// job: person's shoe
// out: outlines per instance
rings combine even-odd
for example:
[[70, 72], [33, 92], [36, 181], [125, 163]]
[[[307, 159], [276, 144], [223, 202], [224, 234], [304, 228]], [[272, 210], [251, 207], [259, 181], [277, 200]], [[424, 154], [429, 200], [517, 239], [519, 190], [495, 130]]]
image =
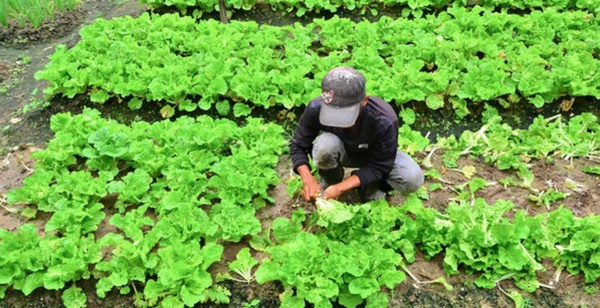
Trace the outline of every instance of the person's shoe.
[[370, 184], [368, 186], [358, 192], [361, 199], [361, 202], [368, 202], [384, 198], [387, 196], [386, 192], [385, 192], [380, 189], [380, 186], [378, 182]]
[[359, 193], [361, 200], [361, 202], [365, 203], [368, 202], [381, 199], [384, 199], [387, 195], [386, 193], [380, 190], [375, 190], [375, 191], [368, 193], [369, 194], [363, 192]]

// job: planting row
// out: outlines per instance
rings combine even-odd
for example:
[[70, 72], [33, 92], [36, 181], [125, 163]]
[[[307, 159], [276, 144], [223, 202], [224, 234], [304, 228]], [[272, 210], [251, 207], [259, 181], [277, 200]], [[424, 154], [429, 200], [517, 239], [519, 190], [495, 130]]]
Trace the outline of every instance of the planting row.
[[[363, 14], [367, 11], [377, 16], [377, 8], [403, 9], [402, 14], [406, 16], [411, 13], [419, 18], [424, 11], [433, 11], [450, 7], [469, 7], [475, 4], [488, 8], [496, 8], [519, 9], [523, 10], [530, 9], [553, 8], [559, 10], [585, 10], [597, 13], [600, 9], [600, 4], [596, 1], [556, 0], [481, 0], [476, 2], [461, 0], [457, 1], [451, 0], [422, 0], [418, 1], [410, 0], [318, 0], [308, 1], [286, 0], [225, 0], [226, 8], [241, 10], [252, 10], [257, 3], [267, 4], [274, 10], [291, 12], [295, 10], [297, 16], [302, 16], [307, 12], [314, 11], [318, 13], [322, 11], [335, 12], [339, 9], [358, 10]], [[218, 0], [140, 0], [140, 3], [147, 3], [154, 7], [169, 6], [175, 7], [182, 11], [191, 8], [205, 12], [218, 11]]]
[[[550, 164], [559, 159], [571, 162], [568, 168], [574, 168], [573, 158], [584, 158], [587, 162], [580, 171], [593, 175], [600, 175], [600, 123], [597, 117], [590, 113], [584, 113], [565, 121], [561, 115], [548, 118], [539, 115], [527, 129], [514, 129], [505, 124], [495, 108], [487, 107], [483, 114], [483, 126], [477, 131], [466, 130], [458, 138], [454, 136], [437, 138], [436, 144], [432, 144], [418, 132], [412, 131], [408, 125], [400, 127], [399, 148], [410, 154], [427, 151], [429, 152], [420, 163], [426, 169], [425, 174], [432, 180], [448, 184], [442, 173], [433, 167], [432, 160], [436, 152], [443, 151], [442, 160], [444, 167], [462, 173], [468, 180], [477, 174], [477, 170], [471, 165], [460, 166], [457, 161], [462, 156], [469, 156], [482, 159], [487, 163], [499, 169], [513, 172], [508, 177], [496, 180], [505, 187], [517, 187], [526, 189], [530, 192], [529, 200], [540, 206], [544, 206], [549, 210], [552, 205], [571, 194], [551, 186], [543, 188], [532, 186], [537, 177], [531, 170], [531, 161], [542, 160]], [[460, 197], [474, 201], [473, 197], [476, 191], [493, 184], [479, 178], [468, 183], [449, 188]], [[576, 192], [581, 192], [584, 186], [570, 179], [565, 179], [563, 186]], [[407, 109], [400, 113], [406, 123], [414, 122], [414, 113]], [[438, 189], [442, 186], [437, 182], [432, 188]]]
[[[529, 169], [529, 162], [533, 159], [541, 159], [551, 162], [557, 159], [571, 160], [575, 157], [585, 157], [591, 162], [600, 162], [600, 123], [597, 117], [590, 113], [584, 113], [570, 119], [566, 124], [561, 116], [546, 118], [538, 116], [526, 130], [513, 129], [502, 121], [496, 110], [488, 107], [483, 116], [484, 125], [476, 132], [466, 131], [457, 139], [454, 135], [447, 138], [440, 138], [435, 146], [446, 150], [442, 156], [445, 166], [454, 168], [459, 167], [457, 161], [460, 156], [467, 155], [484, 158], [486, 162], [494, 165], [500, 170], [516, 170], [519, 180], [507, 180], [506, 184], [530, 189], [538, 193], [531, 185], [534, 180], [534, 175]], [[592, 165], [581, 171], [599, 175], [599, 168]], [[425, 160], [424, 165], [430, 164], [429, 160]]]
[[60, 44], [45, 69], [36, 74], [36, 78], [50, 81], [45, 93], [72, 97], [81, 93], [90, 93], [92, 102], [103, 103], [113, 97], [125, 98], [131, 108], [136, 109], [149, 102], [168, 102], [161, 112], [166, 116], [172, 115], [176, 108], [187, 111], [216, 108], [220, 114], [248, 115], [254, 106], [289, 108], [303, 105], [320, 94], [320, 82], [326, 72], [337, 65], [349, 65], [361, 70], [366, 75], [368, 92], [398, 105], [411, 101], [425, 101], [430, 109], [453, 108], [460, 117], [469, 113], [469, 102], [498, 99], [505, 107], [525, 98], [537, 107], [563, 96], [594, 96], [600, 98], [600, 75], [592, 73], [600, 69], [600, 61], [597, 57], [600, 41], [594, 39], [600, 30], [600, 21], [592, 15], [581, 12], [537, 12], [523, 16], [457, 8], [433, 17], [412, 20], [383, 18], [377, 23], [362, 22], [358, 23], [336, 17], [329, 20], [318, 19], [306, 26], [298, 25], [277, 27], [247, 22], [235, 22], [225, 25], [212, 20], [197, 23], [191, 18], [174, 15], [143, 15], [139, 18], [124, 17], [109, 21], [100, 20], [81, 30], [81, 41], [71, 50]]
[[[550, 287], [538, 281], [537, 275], [548, 270], [555, 270], [552, 284], [558, 284], [563, 270], [573, 275], [583, 273], [586, 283], [594, 283], [600, 276], [600, 246], [595, 240], [600, 234], [600, 217], [592, 215], [584, 218], [576, 218], [571, 211], [563, 208], [533, 217], [520, 210], [513, 212], [513, 202], [501, 200], [491, 205], [481, 198], [473, 202], [453, 201], [448, 204], [445, 214], [424, 206], [414, 193], [402, 206], [390, 206], [384, 201], [360, 205], [348, 205], [334, 201], [317, 201], [319, 213], [311, 216], [307, 224], [305, 212], [296, 212], [291, 219], [277, 218], [270, 229], [277, 244], [266, 249], [271, 258], [264, 260], [255, 275], [258, 282], [279, 281], [286, 287], [281, 307], [305, 307], [305, 301], [317, 307], [330, 307], [336, 302], [345, 307], [356, 307], [367, 300], [367, 307], [389, 307], [388, 295], [381, 292], [384, 287], [392, 289], [410, 276], [415, 284], [439, 283], [452, 290], [443, 277], [431, 277], [431, 281], [419, 281], [405, 266], [415, 261], [416, 250], [420, 249], [428, 260], [442, 253], [445, 274], [458, 274], [460, 269], [477, 276], [474, 282], [479, 287], [493, 289], [503, 280], [510, 279], [521, 289], [532, 293], [541, 286]], [[506, 294], [517, 303], [524, 299], [516, 290]], [[324, 227], [317, 233], [306, 232], [313, 225]], [[545, 268], [542, 261], [551, 261], [553, 268]]]
[[[4, 252], [0, 257], [0, 296], [10, 287], [28, 294], [38, 287], [56, 290], [93, 275], [97, 280], [97, 293], [101, 298], [114, 287], [126, 294], [137, 283], [144, 301], [151, 303], [164, 300], [166, 306], [173, 307], [182, 302], [190, 306], [199, 301], [227, 302], [228, 291], [214, 284], [206, 268], [220, 260], [224, 242], [238, 242], [243, 236], [257, 234], [262, 227], [254, 212], [273, 200], [267, 193], [268, 188], [279, 181], [274, 169], [285, 145], [280, 127], [251, 118], [243, 128], [228, 120], [214, 120], [208, 117], [187, 118], [150, 124], [143, 122], [135, 123], [130, 127], [102, 119], [97, 111], [87, 110], [82, 115], [58, 114], [51, 119], [51, 126], [56, 136], [43, 151], [36, 152], [33, 156], [37, 161], [34, 174], [25, 179], [23, 187], [12, 191], [7, 196], [9, 202], [36, 205], [25, 211], [24, 215], [35, 216], [37, 210], [52, 214], [43, 231], [47, 236], [40, 237], [35, 226], [28, 224], [21, 227], [17, 236], [5, 230], [0, 231], [0, 250]], [[104, 219], [117, 228], [119, 233], [109, 233], [96, 240], [95, 233]], [[73, 284], [67, 299], [82, 297], [81, 291]], [[103, 260], [101, 250], [112, 246], [110, 256]]]
[[[37, 210], [53, 214], [44, 226], [43, 237], [33, 224], [23, 225], [16, 234], [0, 229], [0, 250], [10, 252], [0, 256], [0, 296], [10, 288], [29, 294], [40, 287], [52, 290], [66, 289], [62, 296], [69, 307], [83, 306], [87, 300], [76, 282], [93, 277], [97, 279], [96, 292], [101, 298], [114, 288], [125, 294], [133, 293], [139, 305], [192, 306], [199, 302], [228, 302], [229, 291], [214, 281], [207, 268], [221, 260], [224, 244], [251, 238], [252, 247], [270, 254], [253, 276], [253, 267], [258, 264], [246, 250], [242, 250], [224, 278], [258, 282], [279, 281], [288, 289], [283, 297], [282, 307], [303, 307], [306, 301], [320, 307], [330, 307], [332, 300], [352, 308], [366, 300], [373, 307], [383, 307], [388, 298], [379, 292], [382, 286], [391, 288], [405, 280], [404, 265], [413, 261], [418, 248], [429, 258], [443, 252], [446, 272], [453, 275], [461, 265], [470, 273], [481, 274], [476, 283], [483, 287], [493, 287], [500, 278], [512, 278], [520, 288], [533, 292], [539, 285], [536, 278], [544, 258], [550, 258], [558, 268], [574, 274], [583, 272], [588, 283], [600, 277], [600, 265], [595, 260], [598, 248], [594, 242], [600, 221], [594, 216], [576, 219], [570, 211], [562, 209], [534, 217], [518, 212], [510, 219], [503, 216], [514, 207], [511, 202], [499, 201], [491, 206], [474, 196], [488, 185], [486, 181], [463, 172], [470, 181], [452, 188], [457, 194], [444, 214], [423, 207], [418, 198], [427, 198], [427, 192], [440, 188], [436, 183], [414, 195], [401, 207], [390, 207], [384, 202], [353, 206], [319, 200], [317, 213], [309, 218], [301, 211], [293, 214], [292, 219], [276, 218], [268, 231], [261, 234], [261, 225], [254, 212], [272, 201], [266, 190], [278, 181], [274, 168], [285, 146], [280, 127], [249, 118], [247, 126], [239, 127], [229, 120], [214, 120], [207, 117], [189, 118], [154, 123], [136, 122], [129, 127], [102, 119], [97, 111], [87, 110], [81, 115], [58, 114], [51, 119], [51, 126], [56, 135], [44, 151], [35, 152], [35, 172], [24, 181], [24, 186], [9, 193], [8, 202], [31, 205], [21, 214], [33, 217]], [[434, 147], [466, 154], [480, 155], [501, 167], [505, 157], [518, 156], [522, 161], [559, 156], [595, 158], [598, 152], [598, 120], [589, 114], [574, 117], [567, 123], [559, 119], [539, 119], [527, 130], [513, 130], [502, 124], [492, 108], [485, 113], [487, 128], [476, 133], [466, 132], [454, 143], [442, 138]], [[400, 131], [401, 148], [410, 153], [423, 152], [430, 142], [405, 124]], [[98, 228], [106, 221], [118, 229], [117, 233], [100, 234]], [[551, 203], [561, 199], [557, 191], [539, 198]], [[486, 142], [478, 144], [478, 138], [505, 145], [494, 152]], [[443, 182], [435, 168], [426, 172], [429, 178]], [[313, 234], [300, 230], [312, 230], [315, 223], [321, 231]], [[444, 161], [451, 165], [456, 154], [450, 154]], [[574, 143], [581, 144], [583, 148], [571, 149]], [[589, 172], [598, 173], [598, 167], [590, 167]], [[510, 153], [503, 151], [510, 147], [518, 149]], [[520, 137], [537, 141], [525, 143]], [[429, 168], [427, 157], [422, 163]]]
[[15, 21], [20, 27], [24, 27], [27, 21], [35, 28], [39, 27], [47, 18], [54, 20], [57, 11], [64, 14], [67, 10], [71, 10], [82, 1], [80, 0], [46, 0], [42, 1], [38, 0], [5, 0], [0, 3], [0, 26], [8, 27], [9, 21]]

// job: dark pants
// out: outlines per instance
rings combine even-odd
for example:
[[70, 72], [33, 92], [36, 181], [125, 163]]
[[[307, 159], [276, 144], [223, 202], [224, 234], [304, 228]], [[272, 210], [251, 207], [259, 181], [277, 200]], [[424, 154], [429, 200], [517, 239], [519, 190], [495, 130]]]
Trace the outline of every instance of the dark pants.
[[[342, 181], [344, 174], [343, 167], [359, 168], [363, 167], [347, 155], [343, 143], [338, 137], [331, 133], [323, 133], [316, 138], [313, 148], [312, 155], [315, 165], [319, 170], [323, 186], [333, 185]], [[394, 189], [403, 194], [413, 193], [420, 188], [424, 181], [424, 177], [423, 172], [417, 163], [412, 158], [398, 149], [393, 168], [391, 172], [378, 182], [373, 183], [367, 186], [362, 193], [365, 194], [365, 199], [370, 200], [376, 199], [386, 196], [380, 191], [387, 191]]]

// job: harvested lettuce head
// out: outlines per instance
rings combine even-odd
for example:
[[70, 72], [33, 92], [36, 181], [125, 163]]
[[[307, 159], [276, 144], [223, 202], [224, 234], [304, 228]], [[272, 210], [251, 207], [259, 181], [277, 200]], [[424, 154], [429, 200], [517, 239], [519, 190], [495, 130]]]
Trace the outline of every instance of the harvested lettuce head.
[[352, 219], [355, 215], [357, 208], [352, 207], [336, 200], [326, 200], [322, 198], [317, 198], [316, 201], [317, 210], [319, 215], [319, 220], [317, 224], [323, 227], [327, 227], [331, 223], [335, 224], [339, 224]]

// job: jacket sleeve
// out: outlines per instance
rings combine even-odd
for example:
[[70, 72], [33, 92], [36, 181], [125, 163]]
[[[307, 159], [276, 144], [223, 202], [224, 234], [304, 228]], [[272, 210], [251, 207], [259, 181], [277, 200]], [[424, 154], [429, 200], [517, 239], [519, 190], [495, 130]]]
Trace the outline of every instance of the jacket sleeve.
[[398, 129], [392, 124], [378, 131], [377, 137], [370, 147], [370, 152], [368, 158], [367, 164], [358, 170], [352, 172], [352, 174], [357, 175], [361, 183], [361, 189], [370, 184], [386, 177], [392, 171], [397, 153], [398, 141]]
[[293, 137], [290, 141], [289, 146], [293, 165], [293, 169], [297, 174], [297, 168], [304, 164], [309, 165], [308, 155], [312, 152], [313, 143], [320, 131], [319, 112], [319, 104], [313, 100], [307, 107], [301, 117]]

